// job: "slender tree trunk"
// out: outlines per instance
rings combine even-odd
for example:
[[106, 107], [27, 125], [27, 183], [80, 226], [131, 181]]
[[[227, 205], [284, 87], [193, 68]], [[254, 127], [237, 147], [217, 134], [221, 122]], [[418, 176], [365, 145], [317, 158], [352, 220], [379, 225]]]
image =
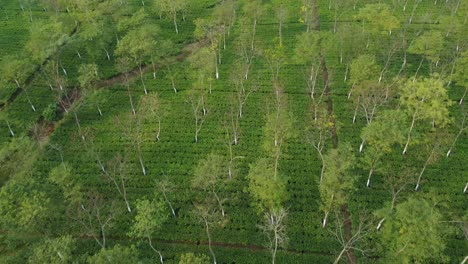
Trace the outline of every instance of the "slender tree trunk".
[[224, 218], [225, 214], [224, 208], [219, 197], [215, 191], [213, 189], [212, 192], [216, 199], [221, 210], [222, 215]]
[[171, 210], [173, 216], [176, 217], [176, 214], [174, 209], [172, 205], [167, 196], [165, 191], [163, 191], [163, 195]]
[[425, 163], [420, 173], [415, 187], [415, 191], [418, 191], [420, 184], [421, 179], [425, 170], [429, 164], [429, 163], [431, 159], [434, 154], [435, 149], [433, 149]]
[[173, 20], [175, 28], [176, 34], [180, 34], [179, 33], [177, 22], [177, 19], [176, 14], [178, 13], [174, 12], [173, 16]]
[[6, 120], [5, 119], [6, 122], [11, 136], [14, 137], [15, 135], [11, 127], [9, 122]]
[[163, 257], [160, 251], [159, 251], [152, 245], [152, 241], [150, 236], [148, 236], [148, 240], [149, 244], [153, 251], [154, 251], [159, 255], [160, 259], [160, 263], [162, 264], [164, 263], [163, 258]]
[[145, 94], [148, 94], [144, 80], [143, 75], [141, 64], [139, 64], [140, 78], [143, 85], [144, 90]]
[[217, 264], [216, 257], [214, 251], [212, 250], [211, 241], [211, 236], [209, 230], [209, 226], [207, 220], [204, 220], [205, 224], [206, 232], [208, 238], [208, 242], [209, 250], [213, 258], [213, 263], [216, 264]]
[[408, 148], [411, 137], [411, 134], [415, 124], [416, 119], [417, 111], [413, 114], [412, 121], [409, 132], [408, 131], [407, 141], [405, 145], [404, 149], [402, 153], [403, 155], [407, 152], [407, 148]]

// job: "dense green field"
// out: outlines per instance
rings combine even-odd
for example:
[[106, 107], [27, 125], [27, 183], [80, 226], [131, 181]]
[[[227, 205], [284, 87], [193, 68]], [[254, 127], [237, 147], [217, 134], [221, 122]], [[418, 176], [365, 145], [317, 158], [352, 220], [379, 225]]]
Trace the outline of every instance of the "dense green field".
[[[1, 113], [16, 135], [12, 137], [6, 122], [0, 123], [0, 163], [0, 183], [2, 187], [0, 210], [4, 218], [0, 226], [0, 263], [26, 263], [44, 239], [72, 235], [75, 245], [71, 253], [73, 261], [84, 263], [102, 248], [77, 220], [79, 208], [71, 208], [60, 187], [48, 178], [52, 170], [66, 162], [71, 170], [69, 185], [78, 184], [82, 193], [99, 193], [108, 211], [114, 202], [112, 221], [107, 230], [107, 247], [135, 245], [141, 263], [157, 263], [159, 258], [145, 240], [128, 237], [136, 212], [127, 213], [124, 200], [111, 182], [105, 180], [96, 157], [106, 162], [118, 154], [125, 156], [126, 193], [130, 204], [134, 210], [138, 200], [151, 198], [161, 191], [155, 186], [165, 178], [175, 186], [167, 195], [178, 214], [174, 217], [170, 216], [153, 237], [153, 244], [162, 254], [166, 263], [178, 263], [181, 254], [191, 252], [210, 255], [205, 227], [194, 215], [194, 205], [208, 193], [191, 187], [196, 165], [211, 153], [229, 157], [225, 126], [232, 99], [237, 93], [232, 77], [239, 55], [240, 36], [247, 28], [239, 21], [246, 15], [241, 7], [244, 1], [237, 1], [236, 20], [226, 40], [226, 48], [220, 50], [219, 79], [212, 77], [212, 93], [206, 93], [206, 118], [200, 131], [198, 142], [194, 142], [195, 122], [188, 96], [197, 82], [196, 72], [184, 52], [184, 47], [197, 41], [201, 43], [190, 48], [194, 53], [208, 41], [198, 40], [194, 32], [196, 18], [208, 18], [222, 1], [198, 0], [193, 2], [185, 20], [179, 19], [179, 34], [175, 34], [172, 19], [154, 14], [149, 19], [160, 28], [159, 39], [173, 41], [170, 50], [156, 62], [158, 69], [154, 77], [149, 60], [143, 79], [149, 94], [158, 94], [162, 115], [159, 141], [155, 139], [158, 124], [155, 119], [143, 121], [137, 138], [141, 141], [141, 151], [147, 173], [143, 176], [134, 142], [125, 131], [133, 125], [124, 123], [132, 113], [128, 90], [113, 52], [118, 44], [113, 40], [105, 47], [111, 52], [110, 61], [103, 51], [92, 57], [79, 40], [81, 31], [75, 32], [59, 50], [61, 67], [66, 70], [67, 88], [82, 90], [78, 78], [80, 65], [94, 62], [100, 67], [97, 92], [81, 96], [65, 113], [60, 107], [54, 121], [44, 123], [43, 111], [57, 100], [57, 95], [41, 72], [54, 60], [52, 55], [39, 64], [30, 82], [25, 85], [28, 94], [22, 90], [12, 97], [16, 88], [13, 81], [0, 88]], [[441, 143], [441, 155], [431, 161], [424, 172], [419, 190], [414, 192], [414, 184], [432, 149], [433, 143], [425, 143], [423, 139], [439, 132], [431, 129], [429, 122], [421, 121], [415, 130], [415, 143], [411, 144], [406, 155], [401, 155], [403, 144], [395, 144], [384, 157], [385, 169], [375, 171], [370, 188], [366, 187], [368, 169], [357, 160], [350, 172], [358, 176], [346, 202], [354, 229], [362, 222], [368, 226], [365, 237], [354, 244], [366, 251], [354, 250], [360, 263], [380, 263], [385, 261], [375, 226], [379, 220], [374, 213], [388, 204], [393, 197], [386, 176], [408, 177], [408, 184], [398, 197], [397, 205], [412, 197], [425, 198], [441, 213], [443, 222], [458, 222], [445, 225], [451, 231], [444, 239], [446, 245], [442, 252], [446, 263], [460, 263], [468, 252], [466, 233], [468, 203], [463, 189], [468, 179], [468, 142], [465, 131], [461, 133], [449, 158], [444, 156], [457, 134], [466, 109], [458, 104], [465, 88], [453, 82], [446, 86], [451, 103], [449, 115], [452, 121], [441, 133], [447, 140]], [[294, 53], [299, 37], [307, 28], [300, 20], [301, 1], [287, 1], [290, 14], [283, 28], [283, 47], [285, 59], [279, 74], [287, 101], [287, 112], [292, 116], [294, 136], [284, 142], [278, 170], [286, 182], [287, 198], [282, 205], [288, 212], [286, 227], [288, 243], [279, 248], [276, 263], [333, 263], [343, 248], [333, 234], [342, 211], [330, 215], [328, 227], [322, 229], [323, 214], [319, 181], [322, 164], [317, 152], [308, 140], [311, 101], [304, 76], [307, 70]], [[257, 25], [256, 44], [262, 52], [254, 57], [246, 87], [256, 87], [246, 101], [240, 123], [239, 145], [232, 145], [234, 156], [241, 156], [235, 162], [234, 178], [221, 182], [218, 195], [225, 198], [225, 225], [212, 229], [212, 245], [218, 263], [271, 263], [267, 237], [259, 227], [264, 217], [256, 211], [247, 176], [251, 165], [269, 154], [263, 149], [267, 119], [274, 106], [274, 93], [269, 64], [263, 53], [275, 46], [278, 30], [278, 24], [271, 6], [267, 6]], [[341, 62], [339, 49], [332, 50], [322, 54], [330, 75], [330, 94], [339, 144], [350, 143], [355, 158], [362, 159], [366, 150], [360, 154], [361, 131], [368, 124], [361, 114], [353, 124], [354, 101], [347, 98], [351, 85], [348, 72], [349, 61]], [[29, 16], [23, 12], [16, 1], [0, 0], [0, 58], [10, 54], [22, 54], [29, 37]], [[407, 11], [395, 7], [393, 14], [406, 29], [409, 44], [422, 31], [443, 30], [437, 18], [449, 14], [446, 1], [422, 1], [415, 10], [411, 25], [406, 25], [415, 2], [409, 0]], [[421, 56], [407, 53], [407, 67], [399, 73], [407, 49], [398, 49], [390, 60], [381, 55], [389, 53], [379, 39], [370, 39], [370, 48], [354, 47], [355, 54], [373, 53], [379, 66], [389, 65], [384, 81], [390, 83], [395, 75], [410, 78], [418, 71], [419, 76], [429, 77], [432, 69], [427, 62], [418, 70]], [[327, 7], [336, 0], [319, 0], [320, 29], [333, 35], [336, 11]], [[369, 2], [384, 2], [391, 6], [394, 1], [356, 1], [358, 5], [337, 16], [336, 28], [362, 23], [355, 18], [359, 9]], [[145, 95], [137, 68], [129, 80], [132, 102], [138, 107]], [[31, 149], [16, 161], [11, 161], [27, 147], [12, 150], [20, 137], [30, 138]], [[395, 90], [387, 104], [378, 110], [376, 116], [384, 109], [399, 109], [398, 94]], [[33, 22], [48, 17], [39, 5], [32, 4]], [[142, 6], [142, 1], [128, 1], [129, 11], [123, 15], [128, 17]], [[450, 65], [449, 56], [445, 56], [439, 68], [442, 76]], [[34, 207], [37, 212], [20, 216], [10, 210], [23, 212], [23, 208]], [[36, 141], [33, 130], [41, 125], [45, 135]], [[332, 138], [326, 140], [325, 154], [332, 150]], [[171, 76], [174, 71], [177, 75], [174, 80], [178, 92], [174, 93]], [[29, 204], [18, 200], [24, 196], [34, 201]], [[37, 110], [32, 112], [28, 96]], [[63, 12], [61, 19], [67, 20], [68, 13]], [[102, 111], [102, 117], [96, 110], [97, 103]], [[11, 223], [10, 217], [19, 221], [16, 225]], [[316, 86], [325, 86], [321, 78]], [[22, 221], [35, 227], [27, 228]], [[437, 263], [429, 258], [426, 263]]]

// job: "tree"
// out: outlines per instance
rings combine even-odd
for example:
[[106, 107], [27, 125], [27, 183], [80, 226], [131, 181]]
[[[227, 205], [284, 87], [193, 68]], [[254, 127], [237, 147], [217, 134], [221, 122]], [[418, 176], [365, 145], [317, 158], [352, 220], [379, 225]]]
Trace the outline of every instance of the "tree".
[[130, 58], [134, 64], [139, 66], [140, 77], [145, 93], [148, 94], [143, 76], [142, 66], [144, 62], [151, 59], [153, 53], [155, 53], [162, 42], [157, 40], [160, 30], [156, 25], [152, 25], [147, 22], [147, 15], [142, 9], [133, 15], [132, 17], [120, 22], [120, 29], [122, 30], [129, 29], [125, 36], [118, 42], [115, 52], [117, 56]]
[[42, 241], [33, 247], [33, 253], [31, 257], [30, 256], [28, 262], [32, 264], [37, 263], [49, 263], [54, 264], [67, 263], [71, 263], [73, 260], [73, 253], [72, 253], [76, 246], [75, 241], [70, 235], [66, 235], [68, 236], [64, 236], [52, 239], [48, 238]]
[[160, 251], [155, 248], [152, 243], [152, 236], [161, 228], [164, 223], [168, 218], [168, 215], [165, 209], [164, 201], [160, 200], [138, 200], [136, 206], [137, 214], [135, 217], [129, 236], [136, 238], [143, 238], [148, 239], [148, 242], [153, 251], [154, 251], [158, 254], [160, 258], [160, 262], [163, 263], [163, 257]]
[[307, 131], [307, 140], [313, 147], [319, 155], [322, 165], [319, 183], [321, 183], [323, 179], [325, 169], [324, 158], [324, 149], [327, 142], [331, 137], [330, 127], [331, 123], [328, 115], [325, 108], [318, 105], [318, 107], [313, 104], [311, 106], [312, 110], [310, 115], [307, 121], [308, 122]]
[[455, 71], [452, 78], [455, 82], [458, 85], [465, 88], [464, 94], [463, 95], [459, 102], [460, 106], [461, 105], [468, 90], [468, 51], [466, 51], [461, 53], [459, 58], [457, 59], [455, 63], [456, 63]]
[[4, 57], [0, 66], [2, 77], [0, 78], [7, 82], [14, 82], [18, 89], [22, 89], [25, 92], [27, 100], [30, 105], [32, 110], [35, 112], [36, 110], [35, 106], [34, 106], [28, 93], [27, 83], [28, 77], [32, 74], [34, 69], [32, 64], [29, 60], [25, 59], [18, 58], [12, 57]]
[[55, 184], [61, 188], [65, 199], [67, 200], [70, 205], [77, 207], [78, 205], [83, 203], [83, 192], [81, 184], [73, 177], [73, 173], [72, 168], [68, 163], [62, 163], [62, 164], [54, 168], [49, 172], [49, 176], [48, 178], [51, 182]]
[[3, 146], [0, 150], [0, 162], [1, 166], [0, 173], [0, 178], [1, 184], [16, 175], [20, 175], [29, 172], [33, 167], [34, 162], [37, 156], [37, 145], [27, 137], [15, 137], [7, 144]]
[[281, 68], [285, 65], [286, 61], [287, 60], [285, 47], [279, 44], [280, 43], [275, 43], [274, 46], [264, 51], [264, 56], [267, 62], [270, 69], [272, 81], [278, 83], [279, 81], [279, 77]]
[[174, 185], [166, 178], [163, 179], [157, 182], [156, 181], [156, 186], [157, 190], [162, 193], [163, 196], [170, 209], [173, 216], [174, 217], [176, 217], [176, 213], [167, 195], [167, 193], [173, 193], [174, 191]]
[[250, 42], [251, 51], [255, 51], [255, 42], [256, 30], [259, 18], [265, 13], [266, 9], [261, 0], [254, 0], [250, 1], [245, 1], [244, 5], [243, 6], [243, 11], [248, 20], [250, 20], [250, 24], [252, 25], [251, 36], [251, 44]]
[[267, 122], [264, 128], [265, 139], [263, 145], [263, 147], [267, 154], [274, 159], [274, 179], [276, 177], [283, 144], [294, 136], [293, 123], [293, 119], [292, 114], [287, 111], [287, 100], [282, 87], [281, 84], [275, 83], [274, 84], [275, 102], [273, 111], [267, 115]]
[[399, 21], [397, 17], [393, 16], [391, 11], [387, 5], [378, 3], [380, 4], [369, 4], [359, 9], [359, 12], [356, 18], [363, 21], [364, 25], [368, 31], [372, 34], [379, 34], [383, 32], [388, 32], [389, 35], [391, 35], [393, 30], [399, 28]]
[[336, 221], [335, 230], [328, 230], [334, 237], [337, 242], [341, 245], [341, 249], [333, 264], [339, 264], [341, 259], [345, 254], [348, 254], [348, 258], [350, 252], [357, 250], [364, 254], [365, 254], [365, 250], [358, 247], [360, 241], [369, 236], [369, 224], [365, 223], [365, 221], [361, 215], [359, 218], [359, 222], [357, 226], [352, 231], [352, 236], [347, 237], [346, 232], [346, 225], [351, 224], [346, 222], [348, 221], [342, 217], [341, 218], [339, 213], [336, 213]]
[[283, 207], [276, 209], [272, 209], [264, 214], [264, 218], [262, 224], [258, 227], [267, 235], [269, 242], [268, 249], [269, 247], [272, 257], [272, 264], [275, 263], [277, 251], [279, 247], [283, 247], [287, 244], [288, 238], [286, 232], [286, 227], [285, 222], [287, 218], [288, 213]]
[[211, 245], [212, 243], [211, 232], [213, 228], [220, 227], [224, 226], [227, 220], [226, 218], [219, 214], [217, 202], [216, 200], [208, 196], [203, 202], [195, 204], [193, 213], [197, 220], [202, 223], [205, 229], [208, 240], [208, 247], [213, 259], [213, 263], [217, 264], [216, 257]]
[[324, 157], [324, 163], [325, 169], [322, 184], [320, 184], [319, 188], [321, 200], [321, 208], [324, 212], [325, 215], [322, 224], [323, 228], [326, 226], [329, 213], [335, 209], [345, 205], [348, 200], [349, 194], [354, 188], [354, 183], [357, 177], [351, 171], [355, 163], [355, 158], [350, 145], [348, 144], [342, 144], [336, 149], [331, 149]]
[[378, 109], [386, 103], [390, 88], [389, 87], [390, 85], [371, 80], [370, 82], [366, 80], [359, 84], [355, 86], [353, 96], [353, 100], [355, 105], [356, 105], [353, 118], [353, 123], [355, 122], [357, 114], [360, 113], [364, 116], [367, 124], [372, 123]]
[[[95, 82], [99, 79], [98, 68], [97, 64], [93, 63], [90, 64], [84, 64], [80, 66], [79, 71], [78, 70], [79, 74], [78, 80], [80, 84], [80, 86], [84, 89], [85, 93], [85, 94], [89, 94], [93, 92], [95, 88]], [[102, 112], [99, 106], [99, 104], [96, 104], [99, 115], [102, 116]]]
[[[219, 80], [219, 70], [218, 63], [221, 63], [220, 50], [220, 38], [222, 35], [222, 27], [216, 23], [213, 19], [204, 19], [200, 18], [195, 20], [196, 28], [194, 34], [198, 39], [207, 39], [211, 45], [209, 47], [198, 50], [192, 57], [191, 63], [198, 69], [203, 69], [204, 73], [211, 74], [214, 67], [215, 78]], [[205, 78], [210, 77], [208, 74]], [[205, 60], [212, 60], [210, 62]]]
[[302, 0], [302, 5], [300, 11], [301, 16], [300, 17], [300, 22], [304, 23], [307, 27], [307, 31], [305, 32], [310, 32], [310, 30], [317, 28], [319, 21], [318, 22], [316, 18], [317, 18], [316, 14], [314, 14], [314, 10], [316, 10], [317, 0]]
[[51, 201], [45, 191], [41, 190], [40, 184], [30, 175], [21, 174], [23, 175], [16, 175], [5, 184], [2, 187], [0, 191], [0, 213], [2, 216], [0, 219], [0, 226], [2, 230], [7, 230], [6, 234], [10, 233], [18, 235], [22, 234], [26, 235], [32, 232], [38, 232], [43, 236], [53, 211], [51, 210], [53, 209]]
[[107, 162], [105, 171], [103, 169], [103, 176], [114, 185], [118, 192], [123, 198], [125, 202], [128, 212], [130, 213], [132, 212], [130, 204], [128, 200], [126, 187], [126, 183], [128, 179], [128, 172], [125, 171], [126, 164], [126, 160], [119, 154], [117, 154], [111, 159]]
[[164, 13], [171, 17], [173, 21], [176, 33], [178, 34], [179, 32], [177, 21], [177, 14], [187, 8], [188, 4], [187, 0], [158, 0], [154, 2], [154, 6], [156, 10], [156, 11]]
[[283, 25], [288, 18], [289, 16], [289, 9], [288, 11], [289, 2], [284, 0], [273, 0], [272, 3], [272, 7], [279, 25], [278, 34], [279, 32], [279, 46], [283, 46], [283, 41], [282, 43], [283, 36], [282, 31], [283, 33]]
[[187, 100], [191, 107], [192, 112], [194, 117], [195, 127], [195, 131], [194, 142], [197, 143], [198, 141], [198, 136], [202, 127], [207, 116], [207, 111], [206, 111], [204, 99], [202, 91], [192, 90], [191, 89], [188, 96], [188, 100]]
[[54, 17], [52, 17], [47, 21], [37, 21], [31, 25], [31, 35], [28, 41], [25, 46], [28, 51], [30, 52], [32, 61], [36, 63], [41, 63], [47, 58], [57, 53], [61, 46], [67, 42], [70, 37], [67, 31], [69, 31], [66, 25], [62, 22]]
[[385, 249], [385, 259], [391, 262], [397, 260], [402, 263], [423, 263], [427, 261], [444, 262], [446, 259], [443, 254], [445, 247], [444, 235], [447, 233], [446, 229], [441, 222], [442, 216], [437, 209], [432, 206], [428, 201], [420, 198], [409, 198], [408, 200], [397, 205], [395, 213], [390, 218], [382, 229], [380, 237], [382, 245]]
[[361, 160], [369, 171], [366, 186], [369, 187], [370, 185], [371, 178], [374, 172], [379, 166], [384, 156], [392, 151], [394, 145], [402, 145], [404, 142], [404, 129], [403, 125], [406, 118], [403, 112], [396, 110], [387, 110], [373, 122], [369, 124], [362, 130], [361, 135], [362, 141], [360, 151], [362, 150], [363, 143], [367, 142], [369, 146]]
[[112, 220], [115, 218], [116, 212], [115, 208], [115, 204], [112, 200], [109, 206], [106, 202], [102, 196], [98, 193], [90, 191], [86, 195], [84, 202], [77, 206], [77, 216], [76, 220], [82, 225], [86, 234], [92, 236], [94, 239], [103, 250], [105, 250], [107, 243], [107, 233], [106, 233], [112, 224]]
[[287, 199], [286, 180], [278, 175], [275, 178], [275, 172], [274, 167], [268, 159], [263, 158], [258, 160], [255, 164], [250, 165], [250, 169], [247, 178], [249, 181], [248, 190], [254, 201], [255, 206], [259, 212], [267, 212], [270, 210], [282, 208], [282, 203]]
[[434, 127], [436, 123], [438, 127], [443, 127], [450, 122], [449, 115], [449, 111], [448, 107], [453, 103], [448, 98], [447, 90], [444, 88], [443, 81], [436, 78], [439, 76], [432, 76], [432, 77], [418, 80], [415, 82], [408, 80], [400, 87], [400, 104], [411, 118], [411, 124], [409, 129], [405, 146], [403, 152], [405, 154], [410, 143], [412, 132], [416, 124], [416, 121], [421, 120], [431, 121]]
[[433, 63], [437, 68], [440, 58], [440, 54], [444, 47], [444, 38], [443, 34], [439, 31], [431, 31], [429, 32], [425, 32], [415, 39], [408, 48], [408, 52], [414, 54], [421, 55], [422, 57], [421, 61], [417, 70], [414, 77], [415, 79], [421, 67], [425, 58], [431, 62], [431, 70]]
[[310, 96], [311, 100], [320, 100], [321, 98], [316, 98], [316, 95], [322, 95], [324, 91], [320, 91], [317, 85], [318, 78], [317, 78], [321, 68], [321, 59], [323, 55], [333, 49], [334, 43], [333, 37], [328, 32], [312, 31], [310, 32], [305, 32], [298, 36], [295, 51], [295, 60], [300, 63], [305, 65], [307, 68], [305, 71], [305, 78]]
[[375, 61], [374, 57], [370, 55], [361, 55], [352, 61], [350, 68], [350, 82], [352, 86], [348, 94], [348, 99], [350, 98], [353, 90], [356, 85], [363, 85], [363, 82], [371, 80], [376, 80], [379, 73], [379, 68]]
[[125, 247], [117, 244], [117, 245], [110, 249], [103, 248], [96, 254], [88, 258], [88, 262], [91, 264], [104, 264], [108, 263], [123, 264], [138, 264], [142, 263], [138, 257], [138, 250], [133, 246], [129, 247]]
[[150, 123], [157, 122], [157, 128], [155, 137], [158, 142], [160, 140], [161, 128], [161, 124], [164, 114], [162, 107], [162, 102], [159, 98], [157, 93], [147, 95], [143, 96], [139, 103], [138, 110], [138, 115], [141, 122], [146, 122]]
[[203, 254], [185, 253], [181, 255], [180, 259], [179, 264], [209, 264], [210, 262], [210, 261], [209, 257]]
[[192, 180], [192, 187], [195, 189], [200, 189], [207, 192], [211, 193], [216, 200], [218, 204], [221, 211], [222, 216], [225, 217], [225, 213], [223, 205], [225, 199], [220, 199], [218, 192], [225, 177], [224, 177], [227, 173], [225, 166], [226, 161], [224, 157], [211, 153], [207, 158], [199, 161], [197, 166], [194, 172], [194, 177]]

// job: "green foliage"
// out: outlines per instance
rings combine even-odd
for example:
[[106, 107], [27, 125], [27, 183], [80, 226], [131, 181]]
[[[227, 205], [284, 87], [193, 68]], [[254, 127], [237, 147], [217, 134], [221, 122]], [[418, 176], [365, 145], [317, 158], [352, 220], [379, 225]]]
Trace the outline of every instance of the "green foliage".
[[185, 253], [181, 255], [180, 259], [179, 264], [207, 264], [211, 263], [210, 259], [207, 255], [201, 254], [187, 253]]
[[38, 243], [34, 246], [32, 255], [29, 259], [29, 263], [33, 264], [38, 263], [46, 263], [55, 264], [66, 263], [70, 263], [74, 260], [73, 253], [76, 247], [74, 239], [69, 235], [67, 236], [60, 237], [53, 239], [48, 238]]
[[248, 176], [249, 183], [248, 190], [254, 200], [254, 204], [260, 213], [261, 212], [280, 208], [282, 207], [282, 203], [286, 201], [288, 196], [286, 189], [286, 180], [282, 177], [274, 177], [275, 173], [273, 165], [269, 161], [268, 159], [259, 159], [255, 164], [251, 165]]
[[463, 87], [468, 88], [468, 51], [465, 51], [461, 53], [459, 58], [457, 59], [455, 63], [456, 63], [455, 71], [452, 78], [458, 85]]
[[136, 206], [137, 214], [134, 219], [132, 228], [128, 235], [135, 238], [147, 238], [153, 236], [161, 227], [168, 218], [167, 208], [163, 200], [138, 200]]
[[2, 216], [0, 219], [0, 225], [3, 229], [12, 231], [15, 230], [20, 233], [30, 231], [43, 231], [44, 226], [48, 218], [51, 214], [51, 206], [50, 199], [46, 193], [38, 189], [38, 183], [32, 179], [16, 176], [16, 177], [3, 186], [0, 192], [0, 213]]
[[95, 82], [99, 78], [98, 69], [98, 65], [94, 63], [90, 63], [92, 64], [85, 64], [81, 65], [80, 64], [78, 81], [81, 87], [87, 90], [91, 89], [94, 81]]
[[442, 49], [444, 48], [444, 37], [441, 31], [426, 31], [417, 38], [411, 44], [408, 49], [408, 52], [420, 55], [431, 61], [432, 63], [436, 63], [440, 58]]
[[385, 250], [385, 261], [389, 263], [393, 263], [397, 261], [401, 263], [418, 263], [437, 262], [441, 263], [447, 260], [443, 254], [446, 244], [444, 237], [446, 233], [446, 229], [441, 222], [443, 218], [436, 208], [429, 204], [426, 200], [419, 198], [409, 198], [408, 200], [396, 206], [396, 212], [387, 220], [382, 229], [380, 237]]
[[391, 33], [393, 30], [398, 28], [400, 23], [397, 17], [394, 16], [387, 4], [368, 4], [364, 7], [360, 9], [358, 14], [356, 18], [365, 22], [365, 27], [366, 25], [368, 31], [372, 33]]
[[194, 172], [194, 177], [192, 181], [192, 187], [196, 189], [201, 189], [206, 191], [210, 191], [217, 188], [223, 179], [227, 179], [228, 172], [227, 171], [227, 162], [224, 157], [212, 153], [205, 159], [200, 160]]
[[49, 180], [61, 188], [63, 192], [64, 196], [71, 204], [75, 205], [79, 204], [83, 202], [83, 196], [82, 187], [73, 176], [71, 167], [68, 163], [64, 163], [52, 169], [49, 174]]
[[58, 109], [57, 104], [53, 103], [51, 104], [49, 104], [44, 110], [42, 114], [42, 115], [46, 121], [53, 122], [51, 121], [56, 121], [57, 117], [57, 111]]
[[34, 162], [36, 156], [35, 145], [29, 138], [25, 137], [14, 137], [12, 141], [0, 150], [0, 162], [1, 166], [0, 173], [0, 183], [4, 184], [3, 183], [9, 179], [15, 176], [20, 175], [30, 170]]
[[1, 73], [1, 79], [8, 82], [13, 82], [20, 86], [24, 85], [24, 83], [33, 70], [33, 65], [29, 60], [25, 59], [21, 59], [14, 56], [8, 56], [3, 58], [0, 65]]
[[31, 31], [31, 37], [26, 45], [26, 49], [30, 52], [32, 56], [32, 60], [36, 62], [41, 62], [48, 57], [56, 53], [60, 45], [64, 43], [68, 40], [69, 36], [67, 32], [69, 30], [66, 25], [59, 21], [52, 18], [48, 21], [38, 21], [32, 24]]
[[354, 190], [354, 183], [357, 177], [352, 170], [355, 165], [355, 157], [351, 147], [349, 144], [341, 143], [338, 149], [331, 149], [324, 157], [324, 167], [325, 167], [323, 180], [319, 187], [320, 195], [322, 203], [321, 208], [326, 212], [330, 211], [334, 208], [338, 208], [347, 202], [350, 195], [350, 192]]
[[305, 32], [297, 37], [297, 43], [295, 49], [295, 58], [297, 62], [301, 63], [310, 64], [317, 63], [320, 57], [332, 51], [335, 47], [336, 41], [334, 35], [329, 32], [315, 31]]
[[414, 116], [418, 119], [422, 119], [428, 121], [435, 121], [438, 127], [443, 127], [449, 123], [450, 123], [449, 110], [449, 106], [454, 103], [449, 100], [446, 88], [444, 86], [444, 82], [435, 75], [429, 78], [419, 79], [415, 81], [407, 80], [400, 88], [400, 103], [408, 113], [410, 116]]
[[367, 80], [374, 80], [378, 79], [378, 77], [380, 70], [377, 64], [376, 64], [374, 56], [365, 54], [367, 55], [362, 55], [353, 60], [350, 67], [350, 82], [354, 84], [359, 84]]
[[93, 264], [106, 264], [110, 263], [119, 264], [137, 264], [142, 262], [139, 259], [137, 249], [133, 246], [129, 247], [125, 247], [120, 245], [117, 245], [110, 249], [102, 248], [97, 254], [93, 256], [88, 258], [88, 263]]
[[405, 135], [404, 136], [405, 129], [404, 124], [407, 118], [402, 111], [394, 110], [388, 110], [383, 112], [371, 123], [364, 127], [361, 134], [361, 138], [366, 141], [369, 145], [373, 147], [381, 153], [386, 153], [390, 152], [395, 145], [401, 145], [404, 143]]

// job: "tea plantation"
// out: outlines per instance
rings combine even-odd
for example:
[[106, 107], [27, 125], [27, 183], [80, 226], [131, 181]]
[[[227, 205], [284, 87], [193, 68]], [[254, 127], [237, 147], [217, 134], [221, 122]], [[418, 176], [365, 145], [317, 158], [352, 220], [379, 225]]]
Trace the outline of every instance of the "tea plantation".
[[0, 0], [0, 263], [378, 263], [468, 263], [468, 147], [465, 97], [468, 86], [468, 0], [253, 0]]

